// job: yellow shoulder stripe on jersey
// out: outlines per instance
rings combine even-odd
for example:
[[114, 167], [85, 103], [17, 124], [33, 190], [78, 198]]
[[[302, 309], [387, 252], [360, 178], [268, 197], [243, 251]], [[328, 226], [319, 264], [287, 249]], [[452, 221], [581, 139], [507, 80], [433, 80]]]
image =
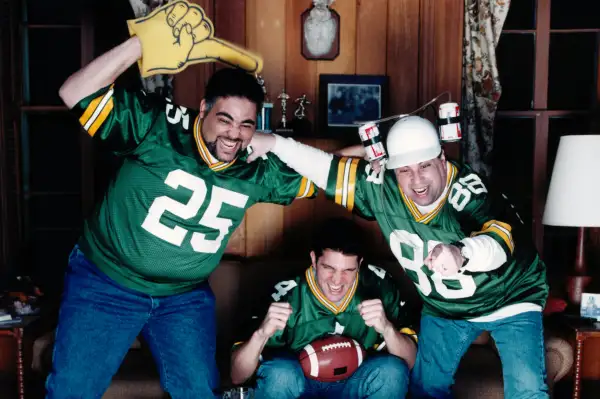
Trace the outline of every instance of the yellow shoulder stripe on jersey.
[[300, 199], [301, 198], [311, 197], [314, 193], [315, 191], [315, 187], [313, 183], [306, 178], [304, 176], [301, 181], [299, 189], [296, 198]]
[[454, 180], [456, 176], [458, 171], [456, 167], [448, 161], [448, 168], [446, 188], [447, 188], [446, 193], [444, 197], [433, 210], [425, 214], [421, 214], [416, 205], [410, 198], [406, 196], [399, 186], [398, 187], [404, 202], [415, 220], [420, 223], [427, 224], [432, 220], [433, 220], [445, 204], [448, 196], [450, 192], [450, 186]]
[[339, 161], [337, 174], [335, 196], [335, 203], [343, 206], [352, 212], [354, 205], [355, 197], [356, 177], [358, 164], [360, 159], [356, 158], [342, 157]]
[[405, 327], [401, 329], [400, 328], [400, 333], [406, 335], [407, 335], [415, 340], [415, 342], [419, 342], [419, 338], [417, 336], [417, 332], [411, 328]]
[[332, 302], [328, 300], [319, 287], [316, 281], [314, 276], [314, 272], [312, 266], [306, 270], [305, 275], [307, 281], [310, 289], [313, 294], [320, 303], [335, 314], [341, 313], [345, 311], [355, 294], [358, 283], [358, 274], [351, 288], [347, 292], [341, 302], [339, 306]]
[[475, 232], [471, 234], [471, 238], [472, 237], [482, 234], [489, 233], [493, 233], [499, 236], [505, 243], [509, 249], [511, 255], [514, 251], [514, 242], [512, 236], [512, 228], [509, 224], [495, 220], [490, 220], [483, 225], [481, 231]]
[[104, 122], [114, 106], [113, 94], [114, 92], [114, 85], [111, 85], [107, 92], [96, 97], [89, 103], [81, 117], [78, 119], [81, 125], [87, 132], [92, 138], [97, 131]]
[[[414, 343], [418, 343], [418, 337], [416, 331], [413, 330], [409, 328], [405, 327], [406, 328], [402, 328], [399, 332], [403, 334], [408, 336], [416, 342]], [[383, 350], [386, 345], [385, 341], [382, 342], [374, 345], [374, 350], [379, 352]]]
[[211, 154], [203, 140], [201, 133], [201, 122], [199, 114], [194, 123], [194, 136], [197, 146], [198, 151], [201, 157], [211, 170], [215, 171], [215, 172], [224, 170], [234, 164], [237, 158], [236, 158], [229, 162], [223, 162], [218, 160]]

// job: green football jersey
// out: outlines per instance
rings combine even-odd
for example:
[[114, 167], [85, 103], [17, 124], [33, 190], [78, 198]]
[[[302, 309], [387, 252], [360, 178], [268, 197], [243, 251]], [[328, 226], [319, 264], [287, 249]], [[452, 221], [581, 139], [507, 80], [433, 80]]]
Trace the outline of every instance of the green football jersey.
[[[424, 303], [423, 311], [434, 316], [456, 319], [469, 319], [487, 315], [505, 306], [522, 303], [544, 306], [548, 291], [545, 268], [519, 218], [504, 196], [497, 196], [490, 194], [482, 178], [467, 166], [448, 162], [447, 190], [446, 197], [429, 213], [421, 214], [415, 203], [402, 193], [392, 170], [385, 170], [375, 173], [368, 162], [354, 158], [333, 156], [326, 191], [327, 197], [350, 210], [369, 219], [377, 221], [396, 258], [418, 289]], [[443, 276], [430, 270], [424, 265], [424, 261], [430, 251], [439, 243], [452, 244], [464, 238], [484, 234], [497, 241], [506, 253], [507, 261], [498, 269], [486, 272], [473, 272], [465, 271], [452, 276]]]
[[[269, 349], [284, 349], [298, 352], [306, 345], [317, 339], [330, 335], [337, 334], [355, 339], [367, 350], [381, 350], [385, 347], [383, 337], [373, 328], [366, 325], [358, 310], [358, 305], [365, 300], [378, 298], [382, 301], [387, 317], [399, 331], [412, 337], [416, 342], [416, 333], [409, 313], [410, 305], [397, 288], [391, 277], [385, 270], [373, 265], [363, 265], [359, 270], [357, 279], [339, 304], [331, 303], [319, 288], [313, 268], [309, 267], [304, 274], [292, 280], [282, 281], [276, 284], [270, 299], [276, 302], [286, 302], [290, 304], [293, 311], [284, 330], [276, 332], [268, 341], [265, 347]], [[244, 333], [246, 340], [261, 324], [265, 314], [254, 316], [254, 320]]]
[[96, 210], [85, 223], [79, 246], [88, 258], [110, 277], [125, 286], [152, 295], [169, 295], [187, 291], [205, 281], [218, 264], [231, 234], [243, 219], [246, 209], [259, 201], [287, 205], [297, 198], [314, 197], [316, 193], [314, 185], [287, 167], [276, 157], [271, 155], [250, 164], [245, 162], [246, 153], [230, 163], [220, 162], [211, 155], [202, 139], [199, 112], [175, 105], [172, 101], [139, 91], [110, 86], [102, 89], [79, 102], [73, 109], [87, 133], [114, 153], [123, 157], [123, 163]]

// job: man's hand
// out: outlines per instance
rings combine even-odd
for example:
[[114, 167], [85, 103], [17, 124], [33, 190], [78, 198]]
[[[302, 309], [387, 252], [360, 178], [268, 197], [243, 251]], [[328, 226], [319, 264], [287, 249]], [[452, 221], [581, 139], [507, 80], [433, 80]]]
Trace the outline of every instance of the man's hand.
[[247, 162], [252, 162], [258, 158], [263, 157], [272, 150], [275, 144], [276, 138], [273, 134], [255, 132], [249, 145], [251, 152], [247, 159]]
[[202, 62], [220, 61], [258, 74], [262, 68], [262, 57], [230, 43], [213, 37], [214, 29], [212, 22], [206, 16], [202, 8], [185, 0], [178, 0], [158, 8], [145, 17], [127, 21], [130, 35], [136, 35], [142, 43], [142, 58], [139, 65], [143, 77], [163, 73], [172, 74], [183, 70], [187, 65]]
[[375, 329], [378, 333], [383, 334], [388, 328], [393, 327], [392, 323], [387, 319], [383, 305], [380, 299], [374, 299], [370, 300], [366, 300], [360, 303], [358, 307], [359, 312], [365, 322], [366, 325]]
[[431, 270], [439, 273], [444, 276], [449, 276], [458, 273], [464, 262], [464, 259], [459, 248], [453, 245], [443, 244], [437, 244], [430, 252], [425, 260], [425, 265]]
[[275, 302], [270, 305], [266, 316], [258, 330], [256, 331], [257, 335], [266, 340], [272, 337], [276, 331], [283, 330], [285, 329], [287, 322], [292, 312], [291, 304], [287, 303], [283, 303]]

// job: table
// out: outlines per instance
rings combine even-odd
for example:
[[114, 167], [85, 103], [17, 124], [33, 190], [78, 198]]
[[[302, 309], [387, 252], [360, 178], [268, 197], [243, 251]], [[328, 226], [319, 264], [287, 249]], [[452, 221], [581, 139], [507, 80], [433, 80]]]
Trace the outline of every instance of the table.
[[584, 341], [588, 338], [600, 338], [600, 322], [590, 323], [583, 323], [580, 319], [570, 318], [564, 323], [575, 332], [576, 343], [575, 360], [575, 371], [573, 393], [573, 399], [579, 399], [581, 391], [581, 367]]
[[16, 356], [17, 368], [17, 380], [19, 399], [25, 399], [24, 386], [24, 372], [23, 349], [23, 337], [25, 328], [38, 319], [40, 316], [25, 316], [21, 322], [10, 324], [0, 324], [0, 336], [9, 336], [14, 338], [17, 346]]

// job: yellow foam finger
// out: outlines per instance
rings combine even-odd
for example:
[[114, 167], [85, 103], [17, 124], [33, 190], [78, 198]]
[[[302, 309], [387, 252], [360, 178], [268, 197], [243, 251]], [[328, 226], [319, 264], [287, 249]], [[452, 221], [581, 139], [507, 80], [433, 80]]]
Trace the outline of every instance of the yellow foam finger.
[[187, 4], [183, 2], [178, 2], [171, 7], [167, 15], [167, 24], [173, 28], [187, 13], [189, 8]]
[[178, 36], [183, 26], [187, 24], [193, 29], [197, 27], [201, 23], [204, 18], [204, 14], [199, 7], [190, 6], [186, 14], [178, 21], [174, 27], [174, 35]]
[[263, 66], [263, 61], [261, 56], [223, 40], [214, 38], [203, 41], [194, 45], [192, 50], [188, 59], [188, 63], [199, 63], [217, 60], [221, 62], [232, 66], [241, 68], [249, 72], [256, 73], [260, 73]]

